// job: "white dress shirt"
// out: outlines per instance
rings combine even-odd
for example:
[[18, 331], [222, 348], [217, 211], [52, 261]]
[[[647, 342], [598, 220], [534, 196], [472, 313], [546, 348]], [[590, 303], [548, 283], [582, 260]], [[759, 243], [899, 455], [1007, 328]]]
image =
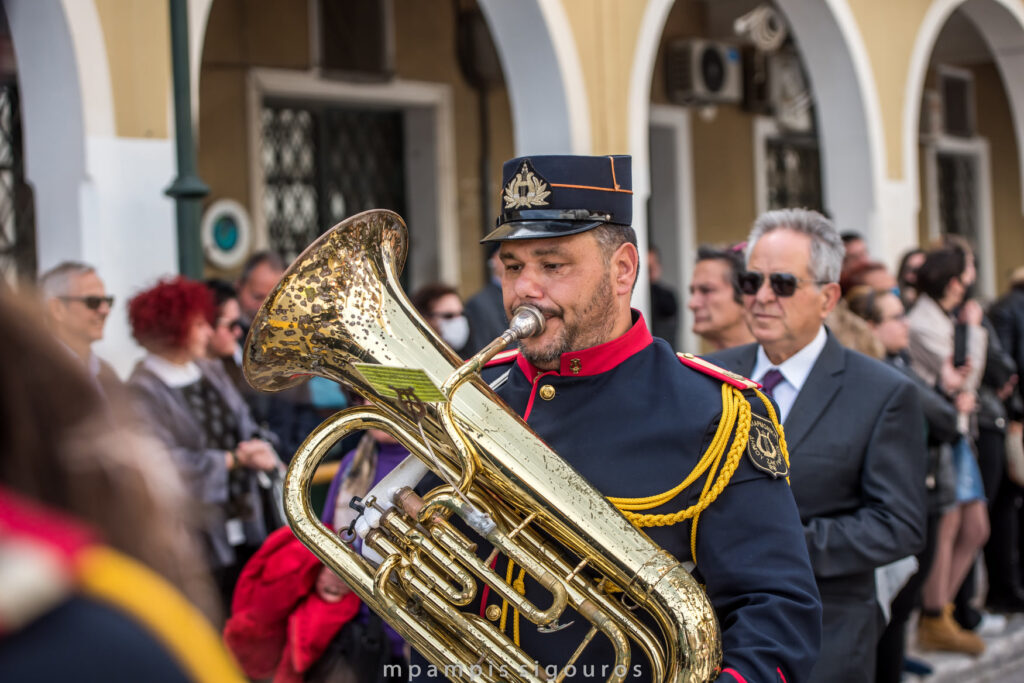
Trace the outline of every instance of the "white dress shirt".
[[183, 365], [176, 364], [159, 356], [153, 354], [149, 354], [143, 359], [142, 364], [162, 381], [166, 385], [171, 388], [180, 388], [191, 384], [199, 380], [202, 375], [200, 368], [194, 362], [190, 361]]
[[779, 420], [784, 424], [797, 397], [825, 345], [827, 337], [823, 324], [814, 339], [790, 358], [778, 365], [774, 365], [768, 358], [763, 348], [759, 344], [755, 364], [750, 377], [759, 383], [769, 370], [775, 368], [781, 373], [783, 378], [773, 391], [773, 397], [779, 408]]

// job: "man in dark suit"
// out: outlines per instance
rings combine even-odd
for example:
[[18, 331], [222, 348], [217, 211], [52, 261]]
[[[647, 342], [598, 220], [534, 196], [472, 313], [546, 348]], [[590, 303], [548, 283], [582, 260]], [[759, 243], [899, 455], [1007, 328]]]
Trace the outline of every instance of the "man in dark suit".
[[791, 482], [823, 604], [823, 643], [811, 680], [824, 683], [872, 681], [876, 645], [883, 621], [876, 598], [875, 569], [921, 550], [924, 538], [926, 456], [922, 413], [912, 382], [884, 364], [841, 346], [822, 323], [840, 297], [838, 281], [844, 253], [841, 237], [827, 218], [813, 211], [794, 209], [768, 212], [755, 221], [747, 246], [747, 269], [739, 278], [747, 320], [757, 342], [716, 353], [713, 361], [762, 383], [777, 402], [791, 457]]

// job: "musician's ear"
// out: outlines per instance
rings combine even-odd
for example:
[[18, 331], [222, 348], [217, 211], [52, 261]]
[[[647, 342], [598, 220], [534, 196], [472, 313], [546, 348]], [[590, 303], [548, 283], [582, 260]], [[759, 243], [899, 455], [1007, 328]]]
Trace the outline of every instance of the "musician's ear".
[[639, 255], [636, 246], [626, 241], [618, 247], [610, 260], [611, 271], [614, 279], [616, 294], [629, 296], [632, 292], [639, 270]]

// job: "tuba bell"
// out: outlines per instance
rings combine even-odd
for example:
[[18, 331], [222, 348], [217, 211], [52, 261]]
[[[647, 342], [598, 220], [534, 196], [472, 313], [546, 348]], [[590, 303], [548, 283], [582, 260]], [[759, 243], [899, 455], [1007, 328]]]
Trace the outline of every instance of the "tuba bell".
[[[310, 434], [293, 457], [284, 485], [284, 508], [295, 535], [444, 675], [455, 681], [560, 681], [592, 637], [607, 637], [615, 654], [610, 682], [623, 681], [635, 649], [648, 658], [654, 682], [708, 681], [717, 676], [722, 655], [718, 623], [706, 595], [678, 560], [656, 545], [551, 449], [480, 378], [479, 369], [510, 342], [541, 330], [544, 318], [529, 310], [517, 313], [509, 330], [464, 364], [411, 306], [397, 280], [408, 250], [404, 220], [391, 211], [373, 210], [351, 217], [322, 235], [295, 260], [256, 315], [244, 349], [244, 373], [255, 389], [273, 391], [286, 388], [313, 374], [344, 384], [370, 402], [335, 414]], [[371, 428], [391, 433], [413, 455], [367, 495], [358, 527], [363, 553], [352, 550], [353, 531], [339, 535], [320, 522], [311, 505], [309, 489], [315, 470], [333, 445], [350, 432]], [[569, 608], [591, 624], [588, 636], [552, 677], [489, 621], [465, 609], [485, 583], [540, 630], [558, 630]], [[506, 555], [550, 593], [550, 604], [533, 604], [493, 571], [489, 561], [498, 551]], [[428, 469], [444, 483], [420, 497], [411, 488]], [[481, 539], [495, 548], [491, 558], [478, 558], [474, 543]], [[458, 530], [467, 526], [479, 539]], [[638, 605], [649, 618], [635, 614]]]

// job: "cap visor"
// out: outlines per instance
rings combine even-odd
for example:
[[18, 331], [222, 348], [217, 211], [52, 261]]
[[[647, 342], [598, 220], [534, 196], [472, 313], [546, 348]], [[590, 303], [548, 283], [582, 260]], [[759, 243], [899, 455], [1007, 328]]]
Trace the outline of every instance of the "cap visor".
[[603, 224], [605, 221], [512, 221], [498, 227], [481, 240], [481, 244], [511, 240], [545, 239], [582, 233]]

